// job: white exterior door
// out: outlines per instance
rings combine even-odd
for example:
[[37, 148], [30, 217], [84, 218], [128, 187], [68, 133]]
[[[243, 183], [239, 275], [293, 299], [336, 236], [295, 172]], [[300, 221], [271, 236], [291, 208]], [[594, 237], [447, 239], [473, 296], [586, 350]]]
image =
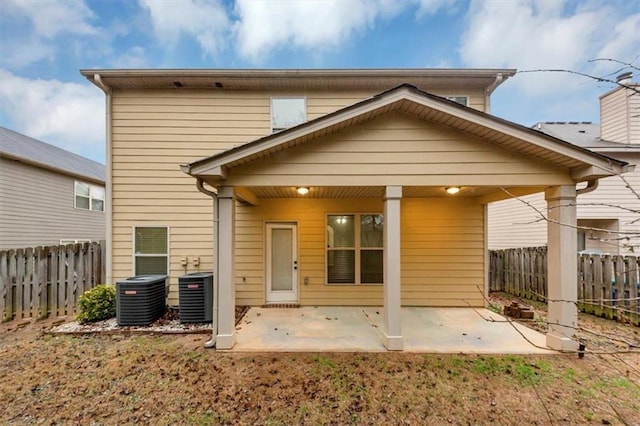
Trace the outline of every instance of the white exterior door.
[[266, 303], [298, 303], [298, 266], [297, 243], [297, 225], [291, 224], [269, 223], [266, 228]]

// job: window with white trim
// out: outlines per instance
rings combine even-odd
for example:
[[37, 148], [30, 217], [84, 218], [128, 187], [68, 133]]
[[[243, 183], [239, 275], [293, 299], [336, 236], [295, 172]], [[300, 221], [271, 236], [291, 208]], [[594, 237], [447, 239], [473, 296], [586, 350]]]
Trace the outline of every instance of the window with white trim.
[[327, 216], [327, 233], [326, 237], [327, 263], [327, 284], [383, 284], [383, 214], [332, 214]]
[[271, 98], [271, 124], [272, 132], [278, 132], [305, 122], [306, 120], [306, 99], [301, 97], [299, 98], [279, 98]]
[[75, 199], [74, 206], [77, 209], [82, 209], [98, 211], [104, 211], [105, 190], [104, 187], [99, 186], [79, 181], [75, 181], [74, 190]]
[[169, 248], [168, 227], [164, 226], [139, 226], [134, 228], [134, 275], [150, 275], [157, 274], [168, 275], [168, 256]]
[[450, 100], [465, 106], [468, 106], [468, 97], [466, 96], [446, 96], [446, 99]]

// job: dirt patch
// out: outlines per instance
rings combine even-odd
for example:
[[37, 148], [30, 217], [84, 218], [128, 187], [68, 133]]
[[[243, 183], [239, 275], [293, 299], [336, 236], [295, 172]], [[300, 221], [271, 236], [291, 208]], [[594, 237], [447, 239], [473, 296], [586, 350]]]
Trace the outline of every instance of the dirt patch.
[[[631, 350], [640, 351], [640, 328], [631, 324], [606, 319], [587, 314], [579, 313], [578, 318], [578, 326], [576, 330], [576, 337], [585, 347], [586, 353], [598, 353], [617, 352]], [[547, 317], [547, 307], [545, 303], [518, 298], [502, 293], [492, 293], [490, 300], [493, 310], [502, 313], [503, 307], [517, 301], [521, 304], [529, 306], [534, 310], [535, 315], [533, 320], [514, 320], [546, 334], [548, 328]]]
[[[390, 353], [296, 353], [256, 354], [217, 352], [203, 348], [207, 335], [133, 336], [122, 335], [54, 336], [42, 332], [52, 324], [52, 319], [9, 330], [3, 325], [0, 343], [0, 424], [58, 423], [67, 424], [369, 424], [557, 424], [637, 424], [640, 410], [640, 353], [624, 353], [605, 355], [588, 353], [582, 360], [575, 355], [523, 356], [480, 356]], [[632, 337], [638, 334], [622, 325], [609, 321], [598, 330]], [[580, 318], [584, 327], [596, 327], [590, 320]]]

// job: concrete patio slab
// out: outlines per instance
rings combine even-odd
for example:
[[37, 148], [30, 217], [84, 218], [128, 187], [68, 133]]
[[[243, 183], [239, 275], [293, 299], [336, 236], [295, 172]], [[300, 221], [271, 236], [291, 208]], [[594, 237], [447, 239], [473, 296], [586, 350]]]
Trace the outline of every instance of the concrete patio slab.
[[[236, 327], [237, 339], [233, 351], [246, 352], [256, 351], [265, 352], [386, 352], [382, 342], [383, 308], [373, 307], [306, 307], [282, 309], [278, 308], [254, 308], [250, 309]], [[403, 307], [401, 313], [405, 352], [443, 353], [522, 354], [555, 353], [546, 347], [544, 335], [519, 324], [506, 322], [504, 317], [486, 309]]]

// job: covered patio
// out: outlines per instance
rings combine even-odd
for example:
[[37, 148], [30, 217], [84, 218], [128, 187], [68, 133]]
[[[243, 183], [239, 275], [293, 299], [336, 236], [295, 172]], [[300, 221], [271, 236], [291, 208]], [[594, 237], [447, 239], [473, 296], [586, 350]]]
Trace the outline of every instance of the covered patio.
[[[522, 342], [529, 351], [532, 346], [508, 323], [487, 322], [484, 297], [488, 288], [487, 203], [543, 191], [547, 202], [549, 309], [549, 332], [537, 345], [558, 350], [575, 350], [579, 345], [572, 339], [577, 321], [576, 294], [576, 197], [596, 184], [597, 179], [626, 171], [627, 164], [574, 146], [563, 141], [404, 85], [333, 113], [181, 167], [183, 171], [196, 179], [198, 189], [214, 199], [214, 253], [217, 290], [213, 312], [218, 321], [210, 344], [219, 349], [243, 348], [243, 338], [251, 342], [249, 331], [235, 335], [234, 305], [252, 305], [247, 325], [258, 339], [244, 347], [262, 346], [262, 350], [292, 349], [311, 339], [318, 350], [339, 350], [361, 340], [365, 350], [457, 351], [449, 340], [462, 335], [462, 343], [474, 337], [481, 351], [516, 352]], [[302, 306], [299, 316], [254, 307], [280, 303]], [[365, 228], [366, 220], [385, 225], [372, 231]], [[335, 266], [348, 257], [351, 270], [341, 270]], [[577, 183], [587, 183], [587, 188], [576, 189]], [[515, 345], [512, 350], [505, 346], [507, 340]], [[441, 340], [435, 339], [442, 326]]]
[[[323, 351], [340, 352], [382, 352], [387, 350], [383, 343], [383, 308], [373, 307], [320, 307], [281, 308], [251, 308], [236, 327], [236, 343], [232, 351], [241, 352], [319, 352]], [[400, 312], [404, 342], [404, 352], [484, 354], [542, 354], [555, 352], [546, 348], [545, 335], [515, 322], [509, 323], [506, 318], [487, 309], [411, 307], [403, 307]]]

